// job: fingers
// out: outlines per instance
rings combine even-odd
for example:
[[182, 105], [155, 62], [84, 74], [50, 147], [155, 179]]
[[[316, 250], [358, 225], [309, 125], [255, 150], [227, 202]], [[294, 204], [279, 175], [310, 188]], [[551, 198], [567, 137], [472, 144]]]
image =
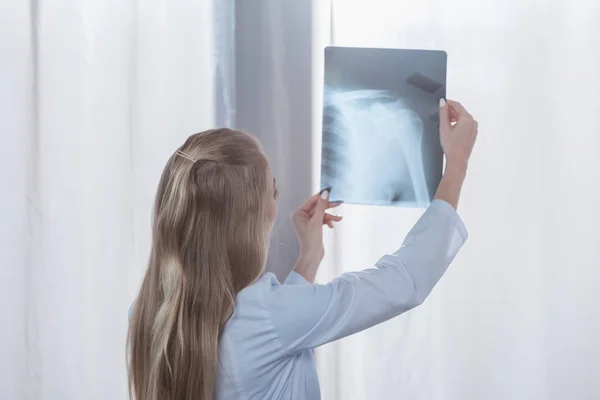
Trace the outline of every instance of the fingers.
[[[327, 209], [330, 209], [335, 208], [341, 205], [343, 203], [340, 201], [336, 201], [338, 202], [329, 202]], [[314, 214], [315, 207], [314, 209], [314, 207], [309, 211], [308, 212], [308, 213], [311, 218]], [[315, 204], [316, 206], [316, 203]]]
[[447, 100], [448, 105], [453, 109], [457, 116], [457, 121], [459, 121], [463, 119], [471, 119], [472, 117], [466, 109], [458, 102], [450, 100]]
[[457, 124], [460, 124], [472, 132], [476, 137], [478, 127], [478, 123], [468, 111], [459, 103], [455, 101], [449, 100], [448, 99], [448, 103], [452, 109], [456, 112], [457, 116]]
[[452, 107], [451, 104], [456, 104], [461, 107], [462, 107], [459, 103], [449, 100], [447, 101], [441, 97], [440, 102], [440, 129], [443, 131], [448, 131], [454, 124], [458, 122], [460, 116], [459, 112]]
[[339, 215], [335, 215], [327, 213], [326, 212], [324, 219], [324, 221], [329, 221], [338, 222], [342, 220], [343, 218], [343, 216]]
[[453, 124], [457, 122], [459, 117], [458, 114], [453, 108], [449, 107], [450, 117], [450, 123]]
[[440, 98], [440, 108], [439, 112], [440, 120], [440, 130], [445, 130], [449, 129], [451, 125], [450, 112], [450, 108], [444, 98]]
[[316, 206], [315, 206], [313, 215], [310, 221], [314, 224], [322, 225], [325, 216], [325, 212], [329, 205], [329, 193], [331, 188], [324, 188], [319, 194]]
[[314, 217], [316, 212], [319, 210], [319, 206], [324, 208], [319, 211], [322, 215], [320, 224], [326, 224], [331, 227], [333, 227], [333, 222], [337, 222], [341, 220], [342, 216], [336, 216], [324, 212], [328, 209], [331, 209], [339, 206], [344, 203], [340, 201], [331, 202], [319, 197], [327, 191], [327, 198], [330, 190], [331, 189], [327, 188], [311, 197], [290, 215], [290, 219], [293, 221], [299, 219], [314, 220], [318, 221], [319, 217]]
[[[314, 209], [316, 205], [319, 198], [320, 193], [317, 193], [305, 201], [298, 209], [307, 213], [311, 216], [314, 214]], [[328, 208], [333, 208], [337, 207], [343, 203], [341, 201], [337, 201], [335, 202], [329, 202], [327, 209]]]
[[326, 212], [323, 222], [324, 225], [328, 225], [330, 228], [334, 228], [334, 222], [338, 222], [342, 220], [343, 217], [339, 215], [334, 215], [327, 213]]
[[298, 209], [299, 210], [304, 211], [311, 214], [312, 216], [312, 212], [319, 198], [319, 193], [317, 193], [305, 201]]

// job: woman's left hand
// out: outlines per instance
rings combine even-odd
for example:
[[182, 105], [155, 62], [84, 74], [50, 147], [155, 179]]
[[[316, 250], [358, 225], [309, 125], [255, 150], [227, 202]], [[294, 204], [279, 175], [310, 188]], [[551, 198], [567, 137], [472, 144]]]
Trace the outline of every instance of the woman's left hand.
[[334, 228], [334, 223], [342, 220], [341, 216], [329, 214], [325, 210], [339, 206], [342, 202], [329, 202], [329, 190], [326, 189], [320, 193], [314, 195], [310, 198], [293, 213], [291, 219], [298, 238], [300, 249], [300, 256], [297, 264], [295, 270], [302, 275], [308, 280], [312, 282], [316, 273], [317, 268], [324, 256], [324, 251], [322, 226], [327, 224], [330, 228]]

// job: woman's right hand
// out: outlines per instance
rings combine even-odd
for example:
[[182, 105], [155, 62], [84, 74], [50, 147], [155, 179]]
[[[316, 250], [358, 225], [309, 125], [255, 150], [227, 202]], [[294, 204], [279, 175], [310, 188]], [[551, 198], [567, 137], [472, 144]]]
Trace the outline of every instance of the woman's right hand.
[[474, 119], [460, 103], [450, 100], [440, 99], [440, 137], [441, 145], [446, 157], [447, 164], [466, 166], [471, 154], [478, 132], [478, 124]]
[[440, 139], [442, 147], [446, 157], [446, 162], [445, 171], [434, 197], [436, 199], [442, 200], [457, 208], [462, 187], [466, 174], [468, 161], [471, 155], [478, 132], [478, 124], [461, 104], [455, 101], [440, 99]]

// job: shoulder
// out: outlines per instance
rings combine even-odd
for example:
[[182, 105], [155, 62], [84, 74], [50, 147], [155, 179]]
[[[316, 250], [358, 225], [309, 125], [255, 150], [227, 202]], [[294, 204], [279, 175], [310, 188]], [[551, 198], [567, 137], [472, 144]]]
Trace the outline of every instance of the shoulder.
[[236, 297], [234, 314], [230, 320], [230, 325], [237, 325], [241, 324], [245, 325], [258, 323], [259, 324], [264, 323], [264, 319], [269, 317], [268, 307], [271, 302], [271, 293], [279, 288], [284, 286], [278, 280], [276, 276], [269, 272], [264, 274], [253, 283], [239, 292]]
[[236, 308], [252, 306], [263, 308], [266, 316], [272, 317], [272, 313], [283, 307], [289, 312], [289, 307], [293, 306], [307, 296], [312, 297], [313, 293], [319, 285], [313, 285], [299, 275], [292, 271], [284, 283], [280, 283], [274, 274], [269, 272], [264, 274], [256, 281], [251, 285], [239, 292], [236, 301]]
[[246, 300], [258, 300], [264, 297], [264, 294], [269, 292], [281, 286], [282, 285], [274, 274], [270, 272], [265, 273], [253, 283], [239, 292], [237, 296], [236, 305], [237, 307], [237, 303], [241, 303]]
[[295, 326], [292, 322], [304, 312], [311, 312], [310, 306], [316, 299], [315, 292], [318, 286], [306, 284], [294, 284], [288, 281], [284, 284], [280, 283], [274, 273], [265, 273], [254, 283], [238, 293], [234, 312], [226, 327], [229, 332], [239, 336], [241, 331], [248, 333], [252, 331], [259, 331], [264, 334], [268, 331], [279, 334], [288, 329], [288, 327]]
[[[271, 310], [276, 302], [280, 302], [282, 295], [286, 298], [285, 293], [295, 285], [280, 283], [275, 274], [268, 272], [264, 274], [252, 284], [241, 291], [237, 295], [234, 315], [243, 315], [248, 313], [252, 313], [253, 317], [258, 318], [259, 317], [270, 318]], [[262, 313], [257, 312], [260, 309]]]
[[282, 286], [273, 273], [266, 273], [255, 282], [238, 293], [233, 314], [225, 325], [222, 335], [222, 350], [237, 354], [236, 358], [240, 357], [246, 360], [251, 360], [254, 364], [266, 354], [276, 352], [277, 336], [274, 331], [269, 310], [269, 293], [276, 287]]

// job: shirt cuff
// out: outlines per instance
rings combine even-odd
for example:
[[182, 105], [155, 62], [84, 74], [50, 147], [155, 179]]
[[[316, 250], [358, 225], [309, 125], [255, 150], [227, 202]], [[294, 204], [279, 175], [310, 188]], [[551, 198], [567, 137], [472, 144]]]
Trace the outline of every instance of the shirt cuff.
[[445, 201], [440, 199], [434, 199], [428, 208], [442, 216], [450, 219], [461, 238], [464, 243], [468, 237], [468, 232], [466, 226], [454, 207]]
[[299, 274], [292, 270], [285, 281], [284, 280], [284, 284], [299, 285], [310, 285], [311, 283], [309, 282], [303, 277]]

